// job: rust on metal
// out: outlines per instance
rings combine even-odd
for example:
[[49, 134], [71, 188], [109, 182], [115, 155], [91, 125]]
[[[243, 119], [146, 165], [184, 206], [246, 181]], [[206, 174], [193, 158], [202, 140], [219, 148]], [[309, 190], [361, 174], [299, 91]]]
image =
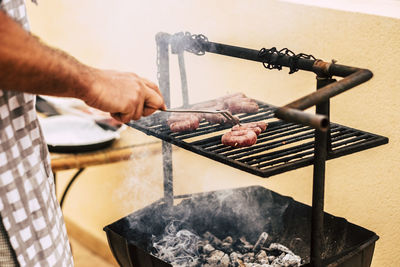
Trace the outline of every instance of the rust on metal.
[[331, 77], [332, 75], [331, 73], [330, 75], [329, 69], [332, 63], [329, 63], [319, 59], [314, 62], [313, 67], [312, 69], [314, 73], [316, 73], [318, 77]]

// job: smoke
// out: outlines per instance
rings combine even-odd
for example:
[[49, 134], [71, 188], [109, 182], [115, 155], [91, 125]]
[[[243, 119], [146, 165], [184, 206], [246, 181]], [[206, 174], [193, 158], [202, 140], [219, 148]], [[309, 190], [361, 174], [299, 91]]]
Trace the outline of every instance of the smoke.
[[154, 254], [159, 258], [177, 267], [197, 266], [199, 261], [200, 257], [198, 249], [198, 244], [200, 237], [188, 230], [178, 230], [181, 222], [177, 221], [172, 221], [166, 226], [165, 233], [160, 240], [154, 241], [153, 246], [155, 250], [156, 250]]
[[131, 211], [136, 210], [153, 202], [162, 197], [162, 164], [161, 157], [158, 153], [157, 145], [159, 148], [161, 145], [158, 141], [156, 144], [144, 145], [134, 149], [133, 153], [129, 161], [123, 165], [127, 167], [123, 171], [124, 177], [117, 189], [113, 194], [114, 202], [118, 203], [118, 208], [125, 212], [126, 210]]

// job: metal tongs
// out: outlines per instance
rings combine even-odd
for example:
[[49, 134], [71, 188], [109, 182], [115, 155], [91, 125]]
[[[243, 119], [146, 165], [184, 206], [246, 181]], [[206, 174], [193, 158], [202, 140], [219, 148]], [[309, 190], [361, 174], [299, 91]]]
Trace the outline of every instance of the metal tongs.
[[226, 121], [230, 123], [233, 125], [241, 125], [239, 119], [231, 114], [228, 110], [210, 110], [192, 109], [166, 109], [161, 111], [167, 112], [186, 113], [201, 113], [216, 114], [220, 114], [226, 118], [228, 120]]

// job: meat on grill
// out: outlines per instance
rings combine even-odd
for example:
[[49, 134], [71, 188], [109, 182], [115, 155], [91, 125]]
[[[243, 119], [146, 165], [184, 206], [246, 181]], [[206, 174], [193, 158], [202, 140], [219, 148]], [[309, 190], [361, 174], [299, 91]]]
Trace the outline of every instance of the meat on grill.
[[224, 134], [221, 139], [222, 144], [233, 147], [237, 148], [242, 147], [246, 147], [254, 145], [257, 141], [257, 137], [261, 132], [265, 131], [267, 127], [267, 123], [260, 121], [258, 122], [253, 122], [247, 123], [240, 125], [236, 125], [232, 127], [231, 131]]
[[243, 113], [254, 113], [258, 112], [259, 107], [255, 100], [252, 99], [247, 97], [244, 93], [235, 93], [233, 94], [227, 95], [222, 97], [217, 100], [223, 103], [223, 107], [224, 109], [228, 109], [232, 114]]
[[[254, 113], [258, 111], [258, 105], [253, 99], [249, 98], [243, 93], [237, 93], [233, 94], [230, 94], [208, 102], [199, 104], [193, 106], [192, 109], [219, 110], [227, 110], [233, 114], [242, 113]], [[230, 121], [220, 114], [215, 114], [206, 113], [202, 114], [173, 114], [168, 120], [168, 124], [172, 132], [192, 131], [198, 128], [200, 122], [203, 118], [210, 123], [215, 124], [226, 124], [230, 122]], [[257, 135], [261, 132], [253, 127], [251, 127], [256, 133]], [[262, 133], [265, 128], [259, 127]], [[238, 117], [236, 121], [239, 121]], [[240, 130], [244, 130], [241, 127]]]
[[236, 148], [245, 147], [251, 146], [255, 144], [257, 140], [257, 136], [253, 130], [248, 129], [244, 130], [231, 131], [224, 134], [221, 139], [222, 144]]
[[180, 114], [178, 115], [172, 115], [168, 120], [168, 124], [170, 128], [171, 131], [176, 132], [191, 131], [195, 130], [199, 127], [199, 123], [200, 121], [199, 116], [196, 115], [198, 114]]
[[232, 131], [245, 130], [251, 130], [255, 132], [257, 136], [262, 132], [266, 130], [267, 126], [267, 123], [260, 121], [259, 122], [255, 122], [245, 123], [240, 125], [236, 125], [232, 127]]
[[[221, 99], [217, 99], [206, 103], [197, 104], [192, 107], [194, 109], [215, 110], [224, 110], [224, 104], [222, 100]], [[212, 124], [228, 124], [229, 122], [227, 118], [220, 114], [203, 113], [202, 116], [206, 121]], [[239, 118], [237, 118], [237, 121], [239, 121]]]
[[234, 99], [229, 99], [224, 102], [224, 107], [229, 110], [232, 114], [243, 113], [254, 113], [258, 112], [259, 107], [257, 103], [252, 99], [248, 98], [232, 98]]

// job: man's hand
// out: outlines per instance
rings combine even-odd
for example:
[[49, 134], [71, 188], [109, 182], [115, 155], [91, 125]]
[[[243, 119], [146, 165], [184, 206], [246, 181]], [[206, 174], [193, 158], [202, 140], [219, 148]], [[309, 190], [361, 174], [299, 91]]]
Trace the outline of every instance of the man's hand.
[[152, 82], [133, 73], [120, 72], [107, 70], [99, 70], [95, 69], [92, 73], [94, 80], [92, 87], [84, 91], [81, 97], [87, 104], [93, 107], [110, 113], [117, 120], [125, 123], [131, 120], [138, 120], [143, 116], [147, 116], [158, 110], [162, 110], [166, 108], [158, 86]]
[[115, 119], [125, 123], [133, 119], [137, 120], [142, 116], [147, 116], [159, 109], [165, 109], [165, 105], [157, 85], [133, 73], [125, 73], [113, 71], [105, 71], [86, 66], [62, 51], [49, 47], [27, 32], [0, 9], [0, 88], [4, 90], [13, 90], [36, 94], [79, 98], [85, 101], [88, 105], [106, 112], [110, 112]]

